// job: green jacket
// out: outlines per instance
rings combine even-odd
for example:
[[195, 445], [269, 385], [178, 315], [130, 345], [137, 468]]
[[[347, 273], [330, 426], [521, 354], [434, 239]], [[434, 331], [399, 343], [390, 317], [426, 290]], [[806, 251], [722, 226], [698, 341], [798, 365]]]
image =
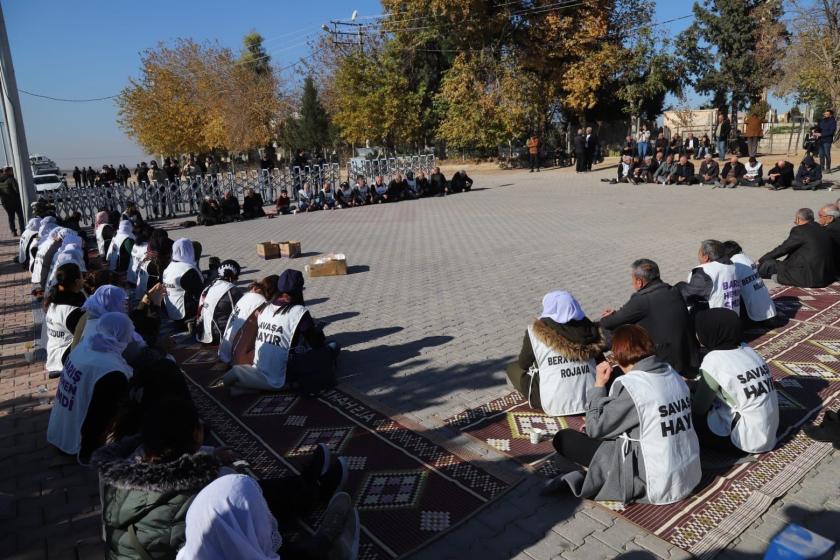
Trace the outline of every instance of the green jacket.
[[219, 475], [219, 463], [214, 456], [200, 452], [193, 455], [184, 455], [174, 461], [166, 463], [148, 463], [139, 461], [133, 452], [137, 447], [138, 439], [133, 439], [105, 446], [93, 454], [92, 461], [99, 467], [103, 523], [105, 531], [108, 560], [124, 559], [139, 560], [173, 559], [185, 541], [185, 519], [188, 508], [199, 491]]
[[12, 176], [6, 176], [0, 180], [0, 201], [5, 208], [12, 208], [20, 204], [20, 195], [17, 180]]

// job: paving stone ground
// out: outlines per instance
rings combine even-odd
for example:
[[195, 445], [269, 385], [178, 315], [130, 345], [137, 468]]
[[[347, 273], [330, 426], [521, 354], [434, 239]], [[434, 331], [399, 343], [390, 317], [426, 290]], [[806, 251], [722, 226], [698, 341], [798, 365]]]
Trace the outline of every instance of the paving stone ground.
[[[814, 207], [836, 199], [835, 192], [771, 192], [763, 189], [608, 185], [598, 179], [615, 175], [613, 169], [578, 176], [572, 170], [481, 172], [471, 193], [384, 206], [322, 212], [170, 232], [202, 242], [204, 254], [239, 260], [248, 281], [292, 267], [301, 269], [312, 255], [333, 252], [346, 253], [351, 275], [308, 279], [306, 297], [315, 316], [328, 322], [327, 333], [343, 345], [341, 380], [366, 394], [382, 407], [408, 415], [427, 428], [466, 444], [468, 440], [440, 429], [442, 419], [506, 393], [503, 368], [517, 354], [525, 327], [539, 311], [542, 294], [556, 288], [574, 292], [589, 316], [596, 319], [604, 308], [620, 306], [630, 294], [629, 264], [638, 257], [655, 258], [668, 282], [683, 280], [695, 263], [698, 244], [704, 238], [735, 239], [756, 258], [785, 238], [799, 206]], [[41, 364], [25, 364], [23, 345], [34, 337], [27, 277], [9, 262], [16, 246], [4, 224], [0, 224], [0, 299], [3, 309], [0, 360], [0, 491], [13, 496], [0, 504], [0, 556], [15, 558], [70, 558], [102, 556], [96, 541], [96, 476], [78, 466], [55, 464], [55, 455], [45, 444], [46, 418], [55, 383], [46, 381]], [[687, 557], [683, 552], [592, 504], [538, 497], [539, 481], [530, 475], [513, 491], [414, 556], [418, 558], [611, 558], [630, 552], [667, 559]], [[727, 558], [756, 558], [784, 521], [798, 520], [831, 538], [840, 518], [840, 454], [833, 453], [726, 552]], [[263, 261], [254, 254], [257, 241], [300, 239], [305, 258]], [[500, 456], [482, 449], [484, 460], [510, 467]], [[3, 518], [4, 503], [11, 503], [11, 519]]]

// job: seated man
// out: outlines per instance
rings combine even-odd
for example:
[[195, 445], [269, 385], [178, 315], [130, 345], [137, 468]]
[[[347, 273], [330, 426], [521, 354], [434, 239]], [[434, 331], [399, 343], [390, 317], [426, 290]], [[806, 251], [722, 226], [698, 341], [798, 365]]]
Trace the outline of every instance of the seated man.
[[763, 168], [762, 164], [755, 156], [751, 156], [745, 166], [745, 172], [739, 183], [739, 184], [744, 186], [759, 187], [764, 185], [763, 174]]
[[552, 416], [580, 414], [585, 411], [586, 393], [594, 381], [596, 356], [603, 350], [604, 342], [597, 325], [586, 318], [579, 304], [572, 295], [564, 291], [555, 291], [544, 295], [542, 314], [527, 328], [518, 360], [507, 367], [507, 374], [510, 384], [528, 400], [529, 406]]
[[720, 186], [723, 188], [736, 188], [746, 172], [744, 165], [739, 161], [738, 156], [733, 155], [723, 168], [720, 175]]
[[332, 210], [336, 208], [337, 202], [336, 194], [331, 183], [327, 182], [321, 191], [320, 196], [322, 204], [324, 208]]
[[720, 174], [720, 168], [718, 162], [712, 157], [711, 153], [707, 152], [704, 157], [699, 169], [699, 173], [696, 178], [699, 183], [707, 185], [717, 185]]
[[691, 270], [688, 282], [679, 282], [676, 286], [685, 301], [687, 306], [696, 310], [707, 308], [725, 308], [740, 313], [740, 286], [735, 265], [724, 255], [722, 242], [714, 240], [704, 240], [698, 251], [698, 260], [700, 265]]
[[240, 276], [241, 266], [234, 260], [224, 260], [218, 268], [218, 276], [200, 294], [195, 331], [196, 340], [205, 344], [218, 344], [226, 328], [229, 319], [238, 301], [243, 295], [242, 290], [235, 285]]
[[255, 192], [253, 188], [249, 188], [244, 199], [242, 207], [242, 217], [245, 219], [249, 219], [266, 216], [263, 209], [264, 203], [261, 194]]
[[790, 187], [792, 186], [794, 178], [793, 164], [784, 160], [779, 160], [770, 170], [767, 177], [767, 185], [770, 190], [779, 190]]
[[200, 206], [198, 220], [198, 224], [206, 226], [212, 226], [223, 222], [223, 216], [221, 208], [215, 200], [216, 199], [206, 195]]
[[287, 215], [291, 213], [291, 199], [288, 195], [288, 192], [286, 188], [282, 188], [279, 195], [275, 202], [275, 207], [277, 215]]
[[670, 364], [680, 373], [685, 376], [691, 376], [695, 374], [700, 363], [697, 342], [692, 329], [689, 315], [684, 302], [678, 290], [661, 280], [658, 265], [649, 259], [640, 259], [633, 262], [631, 269], [632, 284], [635, 292], [625, 304], [617, 311], [609, 309], [604, 312], [600, 321], [600, 326], [607, 331], [612, 331], [623, 325], [634, 324], [643, 327], [649, 334], [654, 342], [656, 354], [660, 359]]
[[373, 203], [372, 192], [364, 177], [360, 175], [357, 177], [356, 186], [356, 206], [362, 206]]
[[653, 182], [653, 174], [656, 168], [654, 167], [653, 160], [653, 156], [648, 155], [638, 164], [634, 170], [634, 178], [636, 184]]
[[448, 190], [448, 181], [442, 173], [439, 167], [435, 167], [429, 179], [430, 183], [430, 188], [429, 192], [430, 196], [444, 196]]
[[635, 185], [637, 182], [634, 173], [636, 167], [633, 161], [632, 156], [628, 155], [623, 155], [621, 161], [617, 167], [617, 183], [628, 183], [633, 182]]
[[320, 210], [321, 208], [318, 200], [313, 192], [309, 182], [305, 182], [302, 189], [299, 190], [297, 194], [297, 208], [295, 212], [308, 212]]
[[669, 178], [668, 184], [677, 185], [685, 185], [696, 184], [694, 164], [689, 161], [687, 155], [684, 154], [680, 156], [678, 164], [675, 167]]
[[453, 193], [464, 192], [469, 192], [473, 184], [473, 180], [467, 175], [465, 170], [462, 169], [455, 174], [450, 181], [449, 192]]
[[386, 203], [392, 201], [388, 186], [384, 184], [384, 180], [382, 176], [375, 176], [375, 182], [372, 188], [371, 194], [374, 203]]
[[822, 171], [820, 167], [812, 157], [809, 155], [803, 159], [797, 172], [796, 177], [793, 182], [793, 190], [815, 190], [821, 186], [822, 182]]
[[741, 284], [740, 294], [741, 298], [741, 318], [746, 323], [752, 322], [759, 324], [765, 324], [776, 317], [776, 311], [774, 302], [768, 290], [758, 272], [758, 265], [746, 254], [738, 243], [730, 240], [723, 243], [724, 255], [732, 261], [736, 268], [736, 273]]
[[665, 159], [660, 165], [654, 174], [654, 182], [662, 184], [667, 184], [671, 175], [676, 170], [676, 165], [673, 154], [668, 154]]
[[336, 192], [337, 203], [339, 208], [349, 208], [356, 205], [356, 190], [351, 186], [349, 182], [342, 182]]
[[236, 196], [234, 196], [232, 191], [228, 190], [225, 193], [221, 202], [222, 213], [226, 221], [238, 221], [241, 219], [240, 212], [240, 204]]
[[416, 187], [418, 195], [421, 197], [430, 196], [430, 184], [428, 179], [423, 171], [420, 171], [417, 176], [416, 181]]
[[387, 189], [387, 200], [390, 202], [394, 202], [404, 200], [406, 197], [409, 189], [408, 184], [401, 173], [397, 173], [389, 183]]
[[[831, 236], [828, 231], [814, 221], [813, 211], [808, 208], [802, 208], [795, 215], [794, 226], [790, 231], [788, 238], [779, 246], [759, 258], [759, 273], [762, 278], [768, 279], [775, 275], [780, 284], [802, 287], [824, 287], [834, 282], [836, 275], [834, 248]], [[785, 260], [777, 260], [785, 256]]]
[[624, 325], [615, 332], [612, 343], [614, 358], [624, 375], [613, 378], [613, 366], [605, 361], [597, 365], [595, 385], [587, 391], [586, 434], [572, 429], [559, 430], [552, 443], [560, 456], [589, 469], [560, 474], [547, 483], [543, 490], [544, 494], [570, 492], [577, 497], [623, 502], [644, 501], [651, 504], [669, 504], [686, 498], [701, 480], [700, 445], [691, 418], [690, 391], [685, 382], [671, 366], [656, 356], [653, 342], [643, 328], [633, 325]]
[[818, 214], [818, 220], [831, 237], [834, 249], [834, 260], [836, 268], [840, 264], [840, 209], [834, 204], [827, 204], [821, 208]]

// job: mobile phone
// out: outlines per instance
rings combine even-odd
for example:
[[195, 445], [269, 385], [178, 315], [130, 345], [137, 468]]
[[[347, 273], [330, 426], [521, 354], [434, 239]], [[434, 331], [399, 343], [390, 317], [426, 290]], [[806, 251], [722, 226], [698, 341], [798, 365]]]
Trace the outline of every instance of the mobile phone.
[[612, 351], [608, 350], [608, 351], [604, 352], [604, 357], [611, 367], [615, 368], [619, 365]]

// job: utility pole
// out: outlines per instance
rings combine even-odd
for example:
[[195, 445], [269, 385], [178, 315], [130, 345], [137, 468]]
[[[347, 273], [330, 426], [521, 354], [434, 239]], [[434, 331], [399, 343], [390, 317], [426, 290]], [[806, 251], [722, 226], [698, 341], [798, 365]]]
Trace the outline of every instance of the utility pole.
[[0, 4], [0, 87], [9, 139], [9, 146], [12, 158], [9, 164], [14, 170], [20, 189], [21, 203], [24, 216], [29, 219], [31, 211], [30, 203], [36, 201], [36, 194], [33, 181], [21, 109], [5, 22], [2, 9]]
[[332, 30], [325, 24], [321, 28], [332, 35], [332, 42], [334, 46], [355, 47], [362, 53], [364, 42], [364, 33], [363, 24], [359, 23], [334, 20], [331, 20]]

